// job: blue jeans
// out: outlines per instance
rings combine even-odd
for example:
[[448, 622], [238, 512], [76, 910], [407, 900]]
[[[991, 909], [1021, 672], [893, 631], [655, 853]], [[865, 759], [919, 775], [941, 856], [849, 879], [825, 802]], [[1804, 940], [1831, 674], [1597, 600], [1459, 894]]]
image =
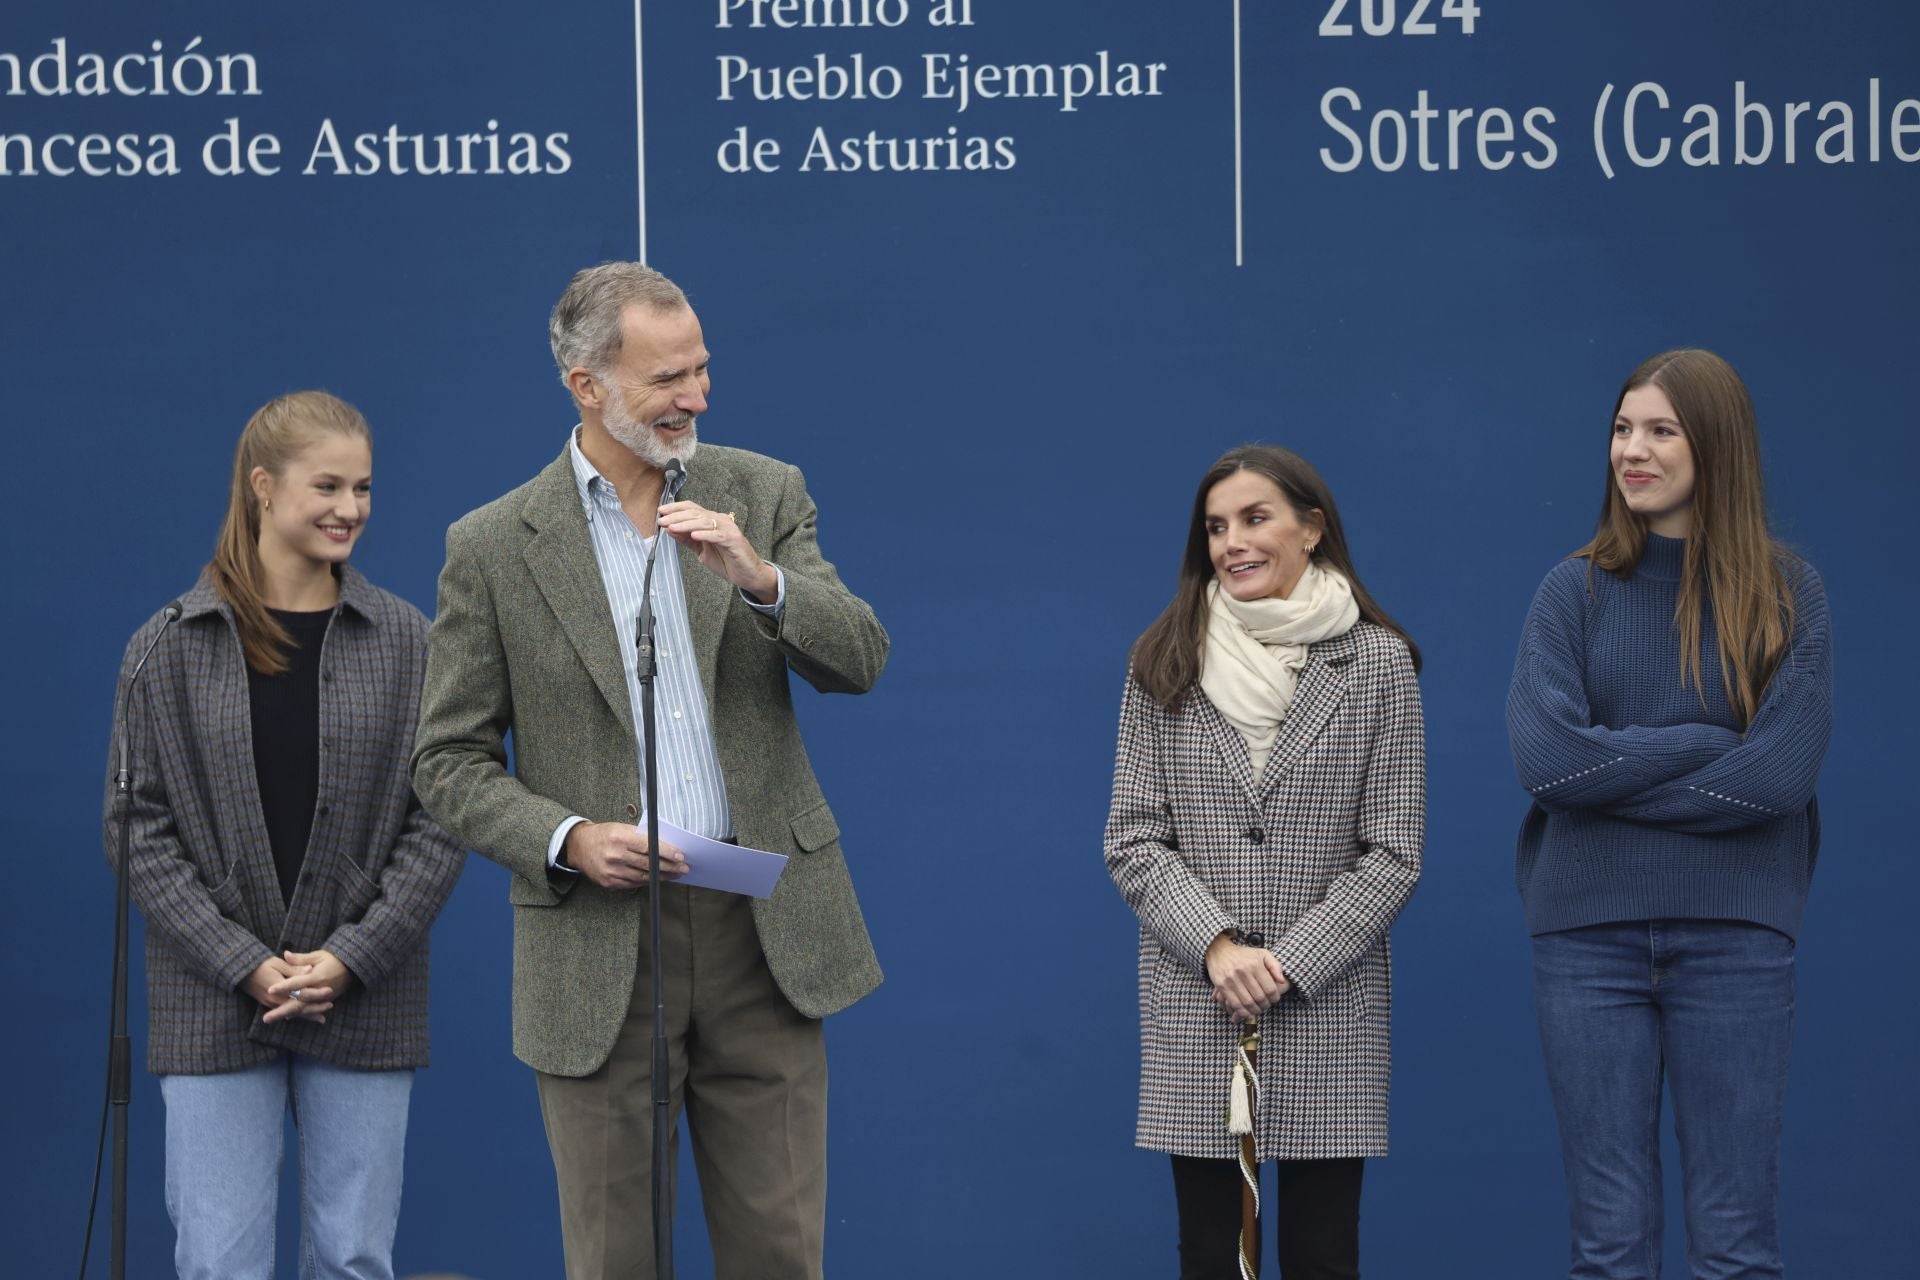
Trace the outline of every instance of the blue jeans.
[[1663, 1074], [1671, 1094], [1681, 1163], [1690, 1271], [1697, 1280], [1776, 1280], [1783, 1275], [1777, 1223], [1781, 1122], [1794, 1011], [1794, 942], [1772, 929], [1737, 921], [1656, 920], [1600, 925], [1534, 937], [1535, 993], [1547, 1071], [1557, 1113], [1570, 1205], [1572, 1280], [1658, 1280], [1662, 1249], [1660, 1117]]
[[392, 1254], [400, 1201], [406, 1125], [413, 1071], [353, 1071], [292, 1054], [251, 1070], [203, 1076], [166, 1075], [160, 1081], [165, 1107], [166, 1202], [177, 1233], [175, 1264], [181, 1280], [270, 1280], [274, 1273], [275, 1231], [285, 1118], [290, 1108], [299, 1134], [302, 1240], [299, 1274], [303, 1280], [393, 1280]]

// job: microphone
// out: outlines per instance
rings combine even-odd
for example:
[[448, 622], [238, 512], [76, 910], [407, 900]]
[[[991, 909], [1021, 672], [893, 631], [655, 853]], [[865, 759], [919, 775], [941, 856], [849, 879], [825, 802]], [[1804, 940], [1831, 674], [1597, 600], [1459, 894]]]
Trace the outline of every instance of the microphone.
[[163, 608], [161, 626], [135, 666], [128, 679], [128, 691], [138, 679], [149, 659], [172, 624], [182, 615], [183, 605], [179, 599], [172, 600]]
[[115, 778], [117, 792], [115, 804], [117, 809], [124, 810], [127, 800], [127, 789], [130, 782], [130, 745], [128, 739], [133, 689], [153, 653], [183, 610], [182, 602], [176, 598], [163, 607], [161, 625], [129, 675], [126, 685], [126, 697], [121, 709], [122, 714], [118, 744], [118, 768]]
[[[650, 686], [655, 652], [652, 580], [656, 560], [666, 537], [656, 526], [650, 538], [644, 565], [641, 608], [636, 622], [637, 674], [644, 684]], [[687, 480], [687, 472], [682, 460], [675, 457], [668, 459], [663, 469], [663, 484], [660, 501], [661, 506], [676, 501]]]
[[[644, 685], [650, 685], [654, 658], [654, 611], [652, 605], [652, 579], [656, 559], [667, 537], [656, 525], [650, 537], [643, 572], [641, 608], [636, 622], [637, 674]], [[663, 468], [663, 485], [659, 502], [663, 506], [676, 500], [687, 479], [687, 474], [683, 461], [670, 457]]]
[[[126, 1252], [128, 1149], [128, 1110], [131, 1099], [131, 1043], [128, 1029], [127, 996], [129, 980], [128, 948], [131, 844], [131, 785], [130, 742], [135, 686], [150, 657], [183, 612], [182, 602], [175, 598], [164, 607], [160, 625], [128, 677], [116, 727], [118, 765], [114, 778], [113, 812], [119, 826], [115, 887], [113, 958], [111, 980], [109, 1057], [107, 1067], [107, 1109], [112, 1115], [112, 1174], [109, 1272], [114, 1276], [124, 1276]], [[97, 1153], [93, 1204], [97, 1205], [101, 1154]], [[103, 1143], [108, 1129], [103, 1117], [101, 1135]]]
[[[645, 829], [648, 845], [649, 976], [653, 993], [652, 1060], [653, 1143], [650, 1162], [656, 1275], [664, 1280], [673, 1280], [670, 1200], [668, 1194], [671, 1125], [669, 1072], [670, 1052], [666, 1037], [664, 966], [662, 946], [657, 724], [655, 699], [656, 649], [652, 580], [656, 558], [668, 536], [656, 527], [645, 563], [640, 610], [636, 623], [635, 675], [641, 687], [641, 707], [637, 728], [642, 747]], [[685, 466], [679, 458], [669, 458], [663, 469], [662, 505], [676, 501], [687, 479]]]

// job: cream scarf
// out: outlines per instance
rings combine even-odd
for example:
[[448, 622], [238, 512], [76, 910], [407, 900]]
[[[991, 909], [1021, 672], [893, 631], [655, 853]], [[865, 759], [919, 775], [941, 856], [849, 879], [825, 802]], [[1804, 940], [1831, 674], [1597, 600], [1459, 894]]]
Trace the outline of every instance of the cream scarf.
[[1261, 778], [1282, 723], [1288, 713], [1311, 644], [1347, 633], [1360, 616], [1347, 579], [1338, 571], [1310, 563], [1289, 597], [1240, 602], [1221, 590], [1218, 580], [1209, 585], [1207, 626], [1200, 684], [1207, 697], [1246, 739], [1254, 778]]

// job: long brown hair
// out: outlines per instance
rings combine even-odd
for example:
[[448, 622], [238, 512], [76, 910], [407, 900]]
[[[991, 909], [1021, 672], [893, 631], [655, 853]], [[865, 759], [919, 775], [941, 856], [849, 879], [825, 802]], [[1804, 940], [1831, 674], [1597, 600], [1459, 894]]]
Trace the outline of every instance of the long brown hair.
[[1173, 711], [1200, 676], [1207, 612], [1207, 586], [1217, 577], [1209, 552], [1205, 505], [1209, 492], [1219, 483], [1237, 472], [1250, 471], [1274, 482], [1301, 522], [1321, 531], [1311, 558], [1322, 567], [1338, 570], [1350, 584], [1361, 619], [1391, 631], [1406, 644], [1417, 672], [1422, 661], [1419, 650], [1405, 630], [1385, 613], [1367, 591], [1354, 568], [1338, 511], [1329, 488], [1312, 466], [1296, 454], [1277, 446], [1245, 445], [1226, 452], [1202, 477], [1194, 500], [1188, 538], [1172, 602], [1133, 644], [1129, 661], [1133, 675], [1156, 704]]
[[[1706, 349], [1676, 349], [1651, 357], [1630, 374], [1617, 398], [1609, 431], [1628, 393], [1649, 385], [1659, 388], [1671, 403], [1692, 452], [1695, 480], [1674, 624], [1679, 631], [1681, 678], [1701, 690], [1702, 611], [1710, 607], [1718, 635], [1719, 663], [1727, 700], [1742, 730], [1749, 724], [1790, 641], [1794, 599], [1782, 569], [1784, 550], [1769, 533], [1755, 414], [1746, 385], [1728, 362]], [[1594, 538], [1573, 554], [1621, 578], [1631, 574], [1645, 552], [1648, 522], [1628, 508], [1609, 461], [1603, 505]]]
[[326, 434], [354, 435], [371, 443], [371, 432], [363, 416], [350, 404], [324, 391], [303, 391], [283, 395], [262, 406], [248, 421], [236, 446], [228, 508], [207, 571], [219, 596], [231, 608], [247, 665], [264, 675], [279, 675], [289, 668], [283, 651], [292, 639], [267, 610], [264, 571], [258, 549], [262, 513], [250, 479], [257, 466], [279, 479], [296, 456]]

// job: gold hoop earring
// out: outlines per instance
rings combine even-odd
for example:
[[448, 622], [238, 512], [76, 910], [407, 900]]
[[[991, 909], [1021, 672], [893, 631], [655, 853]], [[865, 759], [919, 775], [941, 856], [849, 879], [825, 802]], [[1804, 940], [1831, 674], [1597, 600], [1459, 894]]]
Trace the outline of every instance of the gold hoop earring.
[[266, 499], [263, 499], [262, 503], [263, 511], [271, 511], [271, 498]]

